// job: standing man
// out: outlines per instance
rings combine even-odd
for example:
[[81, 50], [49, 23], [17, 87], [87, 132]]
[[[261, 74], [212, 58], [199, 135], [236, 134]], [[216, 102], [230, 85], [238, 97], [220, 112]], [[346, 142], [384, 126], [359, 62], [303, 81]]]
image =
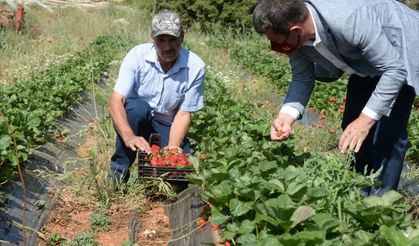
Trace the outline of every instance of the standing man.
[[171, 10], [162, 10], [152, 18], [151, 28], [153, 43], [142, 44], [131, 49], [124, 59], [120, 67], [119, 75], [109, 102], [109, 112], [114, 124], [117, 134], [115, 151], [111, 159], [111, 169], [117, 182], [127, 182], [129, 175], [129, 169], [136, 157], [136, 151], [150, 151], [148, 140], [151, 133], [158, 133], [161, 137], [161, 147], [169, 146], [171, 148], [175, 147], [181, 152], [190, 153], [190, 143], [186, 137], [191, 123], [191, 113], [204, 107], [204, 94], [205, 64], [196, 54], [182, 47], [184, 33], [179, 15]]
[[255, 9], [253, 15], [253, 23], [256, 31], [264, 35], [271, 41], [271, 49], [288, 55], [292, 71], [292, 80], [283, 105], [278, 115], [273, 121], [271, 129], [271, 140], [282, 141], [290, 136], [293, 123], [301, 117], [319, 75], [317, 71], [327, 71], [329, 78], [337, 79], [344, 71], [350, 75], [347, 87], [347, 98], [342, 123], [343, 133], [338, 144], [342, 154], [351, 149], [356, 152], [355, 168], [359, 172], [363, 172], [366, 165], [369, 172], [383, 168], [380, 178], [381, 187], [372, 187], [367, 193], [380, 195], [391, 189], [397, 189], [407, 147], [407, 125], [415, 95], [419, 93], [419, 13], [394, 0], [311, 0], [307, 1], [297, 0], [262, 0]]

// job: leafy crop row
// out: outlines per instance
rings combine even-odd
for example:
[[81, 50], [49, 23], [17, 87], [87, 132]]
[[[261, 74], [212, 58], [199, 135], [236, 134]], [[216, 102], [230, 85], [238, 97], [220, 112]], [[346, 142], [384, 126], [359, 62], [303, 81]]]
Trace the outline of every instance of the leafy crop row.
[[3, 115], [0, 119], [0, 184], [17, 174], [17, 161], [23, 162], [27, 160], [31, 147], [35, 144], [41, 144], [47, 141], [57, 129], [55, 125], [56, 120], [63, 116], [70, 107], [75, 105], [82, 100], [83, 93], [92, 82], [98, 81], [101, 72], [106, 68], [116, 52], [119, 44], [117, 38], [106, 36], [98, 37], [85, 51], [76, 54], [62, 63], [49, 68], [27, 80], [19, 81], [12, 86], [4, 86], [0, 88], [0, 111]]
[[409, 207], [398, 192], [391, 192], [381, 198], [377, 197], [363, 198], [359, 189], [372, 184], [374, 177], [366, 177], [353, 172], [349, 166], [350, 161], [336, 155], [318, 154], [296, 154], [293, 139], [281, 143], [269, 141], [268, 131], [270, 126], [269, 119], [256, 119], [251, 116], [251, 105], [238, 104], [227, 96], [220, 80], [209, 74], [206, 81], [206, 108], [194, 115], [194, 126], [191, 130], [191, 137], [197, 142], [199, 151], [206, 157], [195, 174], [189, 176], [191, 181], [201, 187], [202, 192], [198, 195], [212, 206], [209, 215], [212, 224], [221, 226], [224, 239], [240, 245], [344, 245], [348, 244], [371, 245], [413, 245], [418, 238], [419, 233], [407, 212]]

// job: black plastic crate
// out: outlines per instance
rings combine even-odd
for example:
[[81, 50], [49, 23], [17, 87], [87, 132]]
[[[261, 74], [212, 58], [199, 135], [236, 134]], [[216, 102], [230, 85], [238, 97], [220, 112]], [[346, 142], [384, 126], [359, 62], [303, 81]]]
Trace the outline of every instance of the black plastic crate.
[[138, 178], [145, 180], [162, 179], [166, 181], [177, 182], [188, 182], [185, 176], [193, 172], [192, 168], [182, 166], [182, 167], [158, 166], [151, 166], [150, 161], [148, 154], [143, 152], [138, 152]]

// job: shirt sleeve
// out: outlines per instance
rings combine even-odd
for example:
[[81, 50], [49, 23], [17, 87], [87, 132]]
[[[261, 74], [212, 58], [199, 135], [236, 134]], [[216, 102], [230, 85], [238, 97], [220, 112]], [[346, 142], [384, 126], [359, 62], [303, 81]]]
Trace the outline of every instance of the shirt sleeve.
[[385, 12], [381, 13], [376, 9], [370, 7], [364, 8], [349, 16], [343, 23], [345, 23], [342, 27], [344, 37], [346, 41], [351, 45], [359, 47], [360, 51], [368, 62], [375, 67], [378, 71], [383, 72], [376, 87], [368, 101], [364, 112], [373, 112], [379, 117], [382, 115], [389, 115], [394, 102], [407, 78], [407, 68], [404, 62], [403, 48], [403, 35], [400, 29], [390, 23], [381, 23], [380, 15], [386, 14]]
[[367, 107], [364, 107], [363, 111], [362, 109], [362, 113], [363, 113], [369, 117], [377, 121], [381, 119], [382, 115], [376, 113]]
[[205, 64], [199, 71], [196, 76], [188, 90], [187, 90], [185, 94], [184, 99], [180, 107], [180, 110], [188, 112], [193, 112], [202, 109], [204, 106], [204, 82], [206, 73]]
[[128, 52], [120, 66], [118, 77], [116, 81], [116, 83], [114, 87], [114, 91], [118, 92], [126, 97], [127, 96], [128, 96], [134, 85], [138, 68], [139, 68], [138, 61], [139, 60], [137, 56], [135, 48]]
[[299, 119], [303, 114], [306, 106], [313, 90], [315, 85], [314, 64], [313, 62], [303, 58], [297, 54], [290, 55], [290, 62], [292, 73], [292, 79], [285, 98], [283, 106], [289, 106], [299, 111]]
[[288, 106], [286, 105], [282, 107], [281, 106], [280, 113], [285, 113], [289, 115], [295, 119], [296, 120], [300, 118], [300, 114], [298, 110], [291, 106]]

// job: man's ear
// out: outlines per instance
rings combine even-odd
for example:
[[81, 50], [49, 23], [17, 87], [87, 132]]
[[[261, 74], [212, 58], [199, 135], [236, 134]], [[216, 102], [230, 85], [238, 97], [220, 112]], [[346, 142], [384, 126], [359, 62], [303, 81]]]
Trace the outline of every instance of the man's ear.
[[290, 31], [292, 31], [297, 32], [300, 36], [303, 32], [303, 26], [300, 24], [293, 24], [290, 29]]

